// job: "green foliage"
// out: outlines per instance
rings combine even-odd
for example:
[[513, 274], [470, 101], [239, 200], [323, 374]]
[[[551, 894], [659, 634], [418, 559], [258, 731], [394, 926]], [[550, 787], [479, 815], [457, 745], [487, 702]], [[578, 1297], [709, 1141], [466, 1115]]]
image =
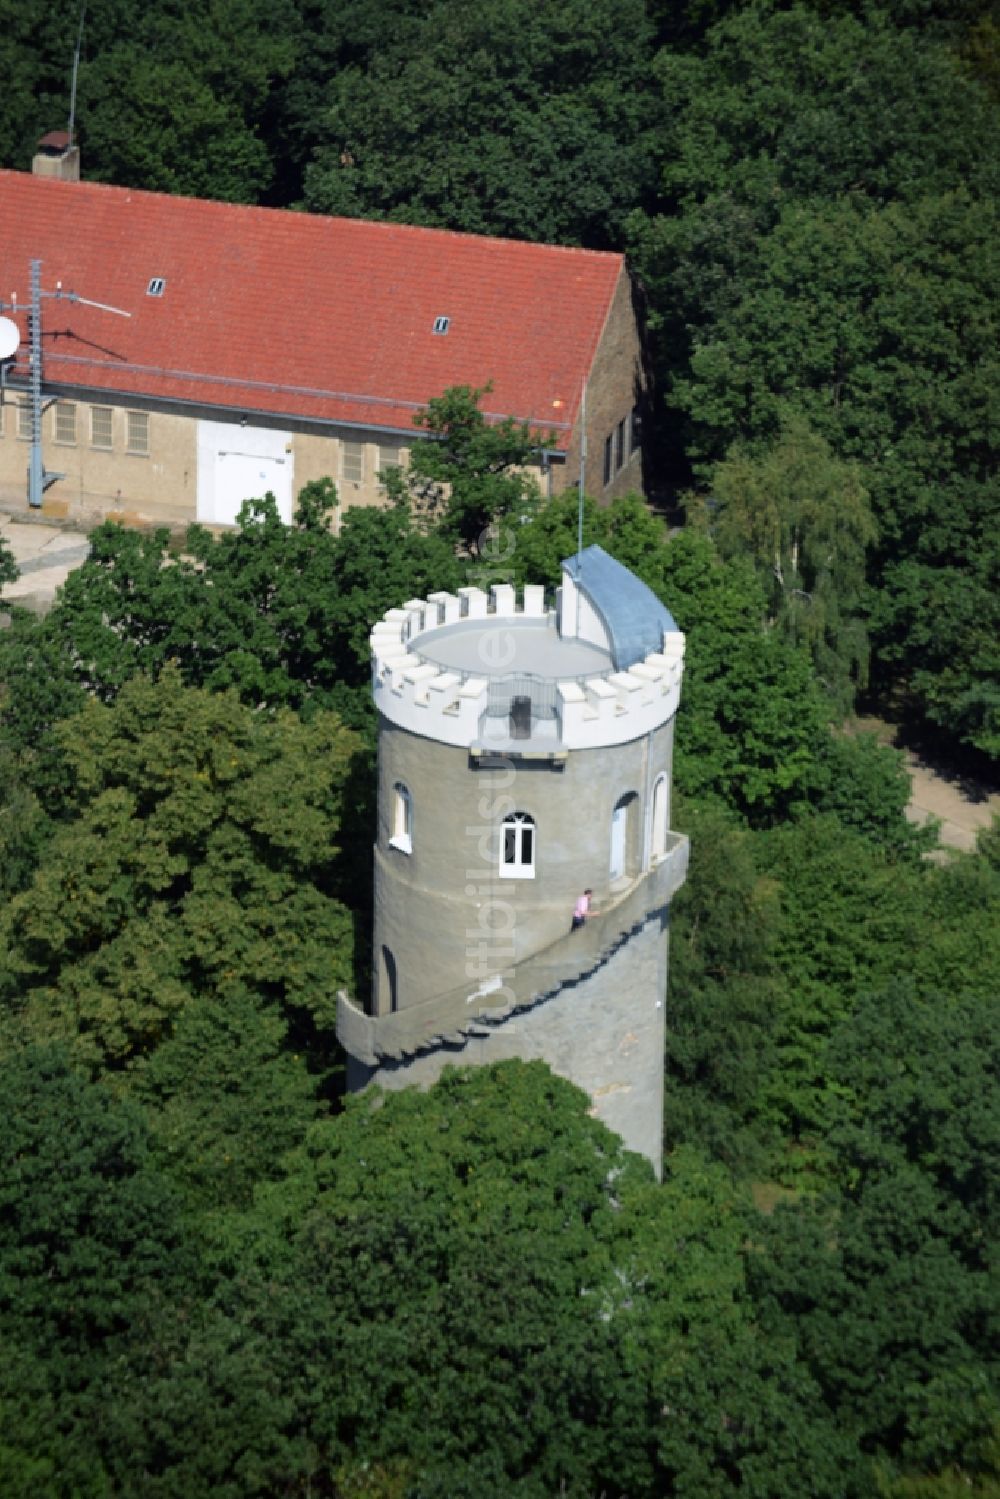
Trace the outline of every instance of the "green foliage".
[[854, 686], [866, 683], [868, 661], [867, 636], [859, 611], [865, 576], [865, 549], [875, 540], [875, 528], [857, 466], [834, 460], [828, 444], [797, 417], [786, 421], [777, 440], [758, 459], [737, 445], [713, 471], [710, 522], [722, 556], [750, 555], [767, 592], [770, 612], [782, 633], [808, 649], [817, 674], [841, 711], [851, 706]]
[[20, 574], [15, 558], [5, 538], [0, 534], [0, 587], [7, 583], [16, 581]]
[[[664, 214], [632, 220], [632, 248], [651, 290], [668, 402], [680, 416], [687, 453], [704, 479], [736, 441], [760, 472], [789, 417], [802, 419], [829, 444], [834, 463], [857, 467], [879, 528], [880, 546], [868, 558], [876, 686], [905, 685], [919, 713], [950, 735], [993, 754], [997, 749], [996, 654], [996, 466], [989, 439], [996, 382], [997, 183], [1000, 171], [995, 103], [962, 72], [946, 38], [900, 29], [884, 14], [828, 14], [800, 6], [738, 8], [708, 32], [703, 50], [662, 53]], [[856, 618], [856, 587], [849, 582], [843, 620]], [[848, 637], [836, 653], [844, 664], [857, 653]]]
[[162, 1168], [199, 1208], [248, 1204], [255, 1185], [278, 1173], [281, 1157], [297, 1143], [317, 1113], [317, 1078], [307, 1065], [311, 1059], [322, 1069], [329, 1061], [320, 1051], [310, 1059], [307, 1039], [300, 1035], [298, 1052], [292, 1053], [287, 1020], [277, 1003], [227, 987], [221, 1000], [209, 992], [186, 1006], [178, 1016], [170, 1035], [122, 1079], [120, 1085], [146, 1110], [152, 1146]]
[[509, 417], [499, 420], [490, 419], [479, 407], [490, 386], [479, 389], [462, 386], [450, 388], [414, 416], [414, 424], [430, 433], [430, 440], [413, 443], [408, 473], [396, 475], [393, 486], [399, 500], [411, 500], [424, 518], [436, 520], [439, 534], [478, 552], [486, 545], [490, 535], [506, 521], [517, 523], [532, 513], [539, 501], [538, 481], [524, 469], [538, 462], [547, 438]]
[[191, 527], [183, 556], [171, 555], [166, 530], [144, 535], [108, 522], [92, 533], [90, 559], [70, 575], [51, 614], [40, 624], [22, 618], [8, 640], [0, 636], [0, 677], [6, 683], [3, 723], [20, 747], [38, 740], [55, 719], [77, 709], [81, 687], [107, 702], [139, 671], [156, 676], [171, 662], [186, 683], [215, 691], [235, 688], [245, 703], [269, 709], [290, 707], [303, 714], [330, 707], [358, 726], [370, 722], [368, 634], [374, 619], [401, 600], [458, 583], [460, 570], [444, 541], [416, 533], [404, 508], [389, 512], [350, 510], [337, 537], [322, 522], [336, 495], [328, 480], [305, 491], [294, 525], [282, 524], [271, 496], [244, 505], [237, 528], [216, 537], [201, 527]]
[[427, 1494], [661, 1492], [736, 1493], [759, 1464], [802, 1462], [810, 1475], [781, 1488], [790, 1495], [840, 1494], [840, 1442], [811, 1423], [791, 1372], [779, 1357], [764, 1368], [755, 1351], [740, 1263], [745, 1220], [724, 1172], [687, 1151], [672, 1158], [663, 1189], [586, 1111], [586, 1098], [538, 1063], [449, 1072], [427, 1095], [410, 1091], [351, 1101], [344, 1117], [313, 1127], [284, 1184], [260, 1194], [258, 1221], [243, 1230], [261, 1258], [258, 1324], [267, 1323], [283, 1366], [282, 1379], [318, 1447], [334, 1466], [368, 1464], [376, 1473], [409, 1469]]
[[780, 885], [758, 871], [752, 834], [715, 808], [682, 805], [674, 819], [693, 840], [687, 881], [672, 905], [664, 1121], [666, 1145], [693, 1141], [743, 1174], [763, 1160], [765, 1148], [774, 1143], [773, 1122], [761, 1114], [760, 1099], [778, 1065], [775, 1041], [776, 997], [784, 987], [776, 956], [780, 917]]
[[358, 4], [324, 20], [320, 54], [305, 61], [295, 94], [300, 160], [313, 154], [305, 175], [305, 199], [309, 209], [361, 217], [381, 217], [525, 239], [607, 245], [620, 233], [624, 216], [652, 183], [650, 91], [646, 71], [650, 31], [638, 0], [572, 0], [568, 2], [508, 0], [472, 9], [460, 0], [436, 0], [422, 8], [397, 2], [391, 10]]
[[154, 1172], [140, 1115], [75, 1075], [58, 1049], [31, 1049], [0, 1064], [0, 1404], [5, 1419], [0, 1464], [5, 1493], [104, 1496], [113, 1491], [95, 1447], [122, 1368], [141, 1351], [155, 1358], [164, 1324], [194, 1271], [173, 1192]]
[[337, 861], [345, 784], [358, 741], [330, 715], [318, 715], [308, 726], [289, 713], [266, 719], [242, 706], [234, 695], [213, 695], [183, 687], [176, 672], [168, 669], [157, 684], [136, 678], [109, 708], [93, 702], [54, 731], [65, 766], [66, 789], [52, 812], [56, 827], [43, 849], [31, 883], [0, 915], [0, 983], [8, 1033], [71, 1039], [78, 1052], [99, 1068], [118, 1067], [158, 1046], [194, 996], [238, 994], [245, 986], [330, 1031], [337, 987], [351, 977], [352, 921], [342, 901], [349, 891], [350, 869]]
[[887, 851], [890, 857], [912, 859], [932, 850], [937, 844], [937, 825], [916, 826], [905, 817], [911, 793], [911, 781], [902, 752], [880, 745], [874, 735], [837, 732], [830, 734], [814, 765], [814, 779], [809, 799], [818, 812], [833, 813], [844, 827], [858, 831]]
[[[294, 0], [264, 4], [257, 0], [199, 0], [183, 7], [149, 7], [132, 0], [88, 0], [83, 31], [76, 120], [85, 176], [141, 188], [253, 202], [269, 187], [274, 172], [268, 147], [260, 138], [259, 121], [295, 63], [298, 26]], [[26, 170], [40, 135], [65, 124], [69, 111], [70, 77], [79, 11], [56, 18], [35, 0], [5, 8], [0, 57], [12, 86], [0, 103], [0, 160]]]
[[995, 997], [940, 995], [923, 999], [914, 985], [893, 984], [862, 1005], [831, 1046], [831, 1065], [848, 1103], [835, 1110], [831, 1141], [835, 1149], [838, 1195], [825, 1204], [778, 1213], [761, 1235], [770, 1253], [757, 1259], [751, 1272], [765, 1309], [764, 1328], [795, 1337], [827, 1400], [865, 1448], [913, 1470], [933, 1473], [960, 1463], [970, 1483], [996, 1476], [995, 1428], [999, 1408], [991, 1368], [998, 1303], [989, 1255], [998, 1228], [994, 1162], [1000, 1122], [996, 1048], [998, 1031]]

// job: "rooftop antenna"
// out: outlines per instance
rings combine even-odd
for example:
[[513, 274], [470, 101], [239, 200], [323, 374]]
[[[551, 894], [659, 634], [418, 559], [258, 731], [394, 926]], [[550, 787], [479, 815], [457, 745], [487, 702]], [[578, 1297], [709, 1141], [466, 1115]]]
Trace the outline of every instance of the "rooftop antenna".
[[[30, 264], [30, 298], [28, 310], [31, 429], [31, 447], [28, 474], [28, 503], [33, 509], [41, 508], [43, 493], [64, 474], [45, 471], [42, 452], [42, 415], [55, 398], [42, 404], [42, 302], [44, 298], [67, 301], [124, 317], [132, 317], [130, 312], [80, 296], [76, 292], [64, 290], [59, 280], [54, 291], [44, 290], [41, 285], [41, 259], [33, 259]], [[8, 311], [16, 313], [26, 309], [18, 308], [16, 293], [9, 304], [0, 301], [0, 313]], [[3, 317], [0, 322], [5, 324], [11, 321]]]
[[577, 560], [576, 620], [575, 627], [579, 635], [580, 613], [580, 582], [582, 574], [583, 526], [587, 449], [587, 385], [585, 377], [582, 388], [581, 403], [581, 439], [580, 464], [578, 482], [578, 539]]
[[86, 0], [84, 0], [81, 6], [77, 39], [74, 54], [72, 72], [70, 110], [67, 132], [69, 146], [72, 147], [74, 140], [74, 133], [78, 71], [86, 10]]

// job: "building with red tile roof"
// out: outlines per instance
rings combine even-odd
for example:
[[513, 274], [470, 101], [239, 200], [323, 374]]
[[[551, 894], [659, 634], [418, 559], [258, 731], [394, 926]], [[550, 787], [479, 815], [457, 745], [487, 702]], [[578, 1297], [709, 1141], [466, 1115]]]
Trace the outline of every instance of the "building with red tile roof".
[[45, 494], [45, 508], [90, 519], [115, 513], [139, 520], [231, 524], [243, 499], [271, 489], [287, 517], [304, 482], [328, 474], [338, 485], [341, 506], [379, 501], [379, 469], [405, 459], [415, 413], [450, 385], [491, 386], [481, 405], [493, 417], [515, 416], [548, 435], [544, 482], [554, 492], [576, 482], [581, 458], [581, 403], [586, 385], [588, 491], [605, 497], [642, 486], [633, 412], [642, 388], [640, 345], [628, 272], [620, 255], [171, 196], [0, 170], [0, 298], [26, 337], [9, 367], [0, 441], [0, 487], [8, 503], [23, 495], [28, 419], [18, 407], [29, 378], [26, 310], [31, 262], [40, 261], [43, 292], [72, 292], [102, 308], [47, 295], [42, 302], [45, 466], [66, 475]]

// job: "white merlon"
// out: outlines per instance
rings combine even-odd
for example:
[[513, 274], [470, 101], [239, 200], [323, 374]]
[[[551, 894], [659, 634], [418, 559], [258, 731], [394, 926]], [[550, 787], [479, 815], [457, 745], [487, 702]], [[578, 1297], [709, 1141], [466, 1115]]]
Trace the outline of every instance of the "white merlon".
[[438, 591], [429, 595], [429, 602], [438, 605], [437, 625], [451, 623], [460, 619], [461, 609], [461, 601], [457, 595], [443, 591]]
[[463, 616], [467, 618], [486, 618], [488, 611], [488, 599], [486, 593], [478, 587], [467, 586], [459, 589], [459, 595], [463, 603]]
[[[555, 611], [545, 609], [544, 588], [528, 584], [520, 594], [511, 584], [493, 584], [489, 596], [480, 587], [464, 587], [453, 593], [442, 591], [391, 610], [373, 627], [370, 638], [375, 700], [380, 711], [399, 726], [446, 743], [467, 747], [486, 738], [507, 742], [510, 705], [506, 694], [532, 694], [532, 681], [554, 696], [555, 718], [532, 715], [524, 752], [533, 740], [572, 749], [624, 743], [652, 731], [676, 712], [682, 679], [685, 641], [681, 631], [665, 632], [661, 647], [625, 670], [599, 669], [586, 675], [563, 676], [552, 656], [560, 650]], [[526, 665], [498, 675], [481, 676], [435, 657], [439, 647], [422, 649], [420, 637], [452, 625], [461, 630], [477, 629], [479, 620], [487, 631], [497, 624], [522, 622], [516, 628], [540, 631], [539, 657], [529, 654]], [[490, 658], [484, 647], [480, 657], [484, 662]], [[547, 659], [548, 671], [535, 664]]]
[[543, 585], [525, 585], [523, 592], [523, 611], [525, 616], [539, 618], [543, 618], [545, 614], [544, 595], [545, 591]]

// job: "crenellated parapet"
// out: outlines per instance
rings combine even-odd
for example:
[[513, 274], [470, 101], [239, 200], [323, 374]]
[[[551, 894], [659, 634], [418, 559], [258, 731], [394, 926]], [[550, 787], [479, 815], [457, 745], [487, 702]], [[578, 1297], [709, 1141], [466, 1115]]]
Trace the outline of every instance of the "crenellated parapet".
[[[660, 647], [622, 671], [616, 669], [609, 653], [593, 645], [591, 669], [575, 673], [561, 670], [560, 655], [572, 664], [570, 646], [576, 639], [570, 622], [561, 620], [561, 608], [547, 609], [542, 586], [494, 584], [489, 592], [468, 586], [455, 593], [439, 592], [388, 611], [371, 632], [373, 688], [377, 708], [390, 722], [437, 741], [466, 746], [485, 744], [497, 748], [514, 739], [567, 750], [625, 743], [653, 730], [673, 716], [678, 706], [683, 672], [684, 636], [680, 631], [663, 630]], [[473, 665], [443, 668], [428, 637], [450, 625], [464, 632]], [[514, 703], [526, 704], [517, 723]]]

